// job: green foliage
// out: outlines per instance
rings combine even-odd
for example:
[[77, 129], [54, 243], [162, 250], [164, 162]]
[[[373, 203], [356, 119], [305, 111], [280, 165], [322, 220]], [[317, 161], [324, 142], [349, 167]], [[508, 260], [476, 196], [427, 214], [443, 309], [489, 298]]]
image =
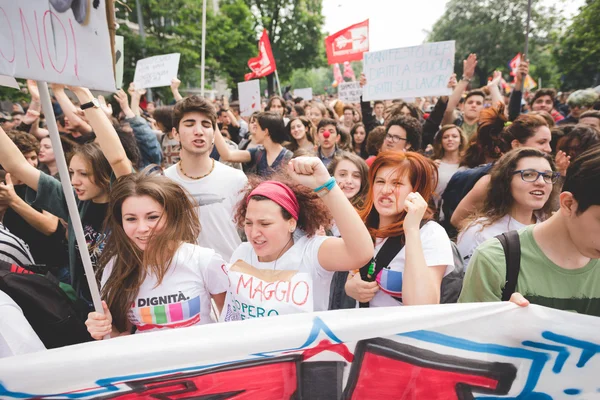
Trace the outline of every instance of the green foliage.
[[[436, 23], [427, 41], [456, 40], [456, 73], [462, 73], [462, 61], [471, 53], [476, 53], [478, 57], [477, 73], [481, 85], [483, 86], [496, 68], [508, 72], [508, 62], [518, 53], [524, 51], [527, 14], [527, 0], [450, 0], [443, 16]], [[541, 76], [544, 82], [556, 82], [557, 78], [550, 54], [549, 49], [552, 44], [552, 33], [556, 31], [562, 22], [562, 18], [556, 8], [543, 6], [540, 2], [533, 2], [529, 41], [529, 58], [532, 65], [530, 73], [535, 80]]]
[[[257, 34], [261, 32], [263, 28], [267, 29], [277, 66], [279, 76], [282, 81], [288, 80], [294, 70], [314, 67], [325, 66], [325, 60], [324, 37], [321, 29], [325, 20], [322, 14], [322, 0], [244, 0], [252, 13]], [[267, 77], [269, 84], [269, 92], [273, 92], [273, 74]]]
[[552, 51], [555, 62], [562, 74], [562, 82], [561, 89], [568, 90], [600, 85], [600, 2], [596, 0], [587, 0], [586, 5], [581, 8], [579, 14], [575, 16], [571, 24], [563, 35], [557, 40], [558, 44]]

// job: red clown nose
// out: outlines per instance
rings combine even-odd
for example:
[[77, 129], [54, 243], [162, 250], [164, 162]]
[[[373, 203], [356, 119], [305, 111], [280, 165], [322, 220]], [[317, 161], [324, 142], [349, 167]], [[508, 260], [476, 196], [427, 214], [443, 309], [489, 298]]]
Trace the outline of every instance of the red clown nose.
[[323, 130], [323, 136], [326, 140], [327, 139], [331, 136], [331, 132], [329, 130], [325, 130], [324, 132]]

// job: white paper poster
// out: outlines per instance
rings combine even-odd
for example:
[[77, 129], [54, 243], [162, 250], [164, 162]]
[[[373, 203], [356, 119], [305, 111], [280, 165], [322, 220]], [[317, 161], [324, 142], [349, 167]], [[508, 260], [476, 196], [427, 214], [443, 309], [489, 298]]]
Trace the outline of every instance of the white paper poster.
[[253, 113], [262, 111], [261, 110], [260, 83], [258, 79], [241, 82], [238, 83], [238, 91], [240, 106], [240, 116], [249, 116]]
[[474, 399], [598, 399], [600, 360], [600, 318], [534, 306], [520, 308], [513, 304], [500, 302], [358, 309], [288, 315], [137, 334], [9, 358], [0, 360], [0, 399], [42, 398], [113, 399], [175, 398], [252, 399], [266, 400], [393, 399], [459, 400]]
[[0, 75], [0, 86], [8, 87], [13, 88], [19, 90], [20, 88], [18, 83], [15, 78], [14, 78], [10, 76]]
[[293, 91], [294, 97], [300, 97], [305, 100], [312, 100], [313, 96], [312, 87], [310, 88], [304, 88], [296, 89]]
[[359, 82], [342, 82], [344, 83], [339, 83], [338, 88], [338, 99], [345, 103], [360, 103], [360, 97], [362, 94], [362, 89]]
[[110, 41], [106, 16], [106, 0], [89, 1], [10, 0], [0, 0], [0, 74], [19, 78], [32, 79], [77, 86], [110, 92], [114, 92], [115, 88]]
[[135, 87], [139, 89], [148, 88], [170, 86], [172, 78], [177, 77], [180, 57], [180, 52], [146, 58], [137, 61], [135, 73], [134, 77]]
[[116, 84], [117, 88], [121, 88], [123, 84], [124, 66], [124, 36], [115, 35], [115, 56], [116, 64], [115, 68], [116, 74]]
[[417, 46], [364, 53], [363, 64], [367, 83], [363, 90], [363, 100], [367, 101], [376, 100], [382, 100], [429, 96], [447, 95], [451, 94], [451, 90], [447, 87], [448, 81], [454, 70], [455, 41], [450, 41], [427, 43]]

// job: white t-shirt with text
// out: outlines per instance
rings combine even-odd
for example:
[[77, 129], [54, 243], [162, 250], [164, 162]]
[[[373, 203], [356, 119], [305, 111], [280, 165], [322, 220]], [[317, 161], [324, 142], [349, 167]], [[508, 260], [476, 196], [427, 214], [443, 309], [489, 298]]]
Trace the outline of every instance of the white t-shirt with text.
[[[136, 333], [140, 333], [167, 328], [178, 328], [215, 322], [210, 318], [211, 308], [211, 295], [223, 293], [227, 290], [228, 282], [224, 274], [225, 262], [214, 250], [187, 243], [183, 243], [174, 255], [173, 260], [161, 282], [157, 287], [157, 278], [151, 273], [147, 274], [135, 300], [128, 312], [128, 320], [137, 327]], [[103, 272], [101, 283], [103, 287], [112, 273], [113, 263], [111, 259]]]
[[241, 192], [247, 182], [247, 177], [242, 171], [227, 166], [215, 160], [215, 168], [209, 175], [201, 179], [192, 181], [180, 176], [177, 164], [163, 171], [165, 175], [179, 184], [187, 190], [199, 205], [198, 211], [201, 227], [201, 231], [197, 242], [199, 246], [213, 249], [227, 261], [241, 242], [237, 229], [233, 221], [236, 206], [243, 196]]

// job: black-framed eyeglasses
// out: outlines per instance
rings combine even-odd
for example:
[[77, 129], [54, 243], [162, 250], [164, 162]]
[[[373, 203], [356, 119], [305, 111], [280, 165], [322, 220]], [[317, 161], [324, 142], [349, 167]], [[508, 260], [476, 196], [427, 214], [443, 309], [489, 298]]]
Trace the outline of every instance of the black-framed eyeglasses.
[[526, 169], [524, 170], [515, 170], [512, 174], [520, 174], [523, 181], [528, 182], [536, 182], [541, 175], [545, 183], [552, 184], [556, 183], [560, 175], [560, 173], [552, 171], [545, 171], [541, 172], [534, 169]]
[[386, 140], [390, 140], [394, 143], [399, 143], [401, 139], [402, 140], [407, 140], [407, 138], [404, 138], [399, 136], [388, 134], [386, 134], [385, 139]]

